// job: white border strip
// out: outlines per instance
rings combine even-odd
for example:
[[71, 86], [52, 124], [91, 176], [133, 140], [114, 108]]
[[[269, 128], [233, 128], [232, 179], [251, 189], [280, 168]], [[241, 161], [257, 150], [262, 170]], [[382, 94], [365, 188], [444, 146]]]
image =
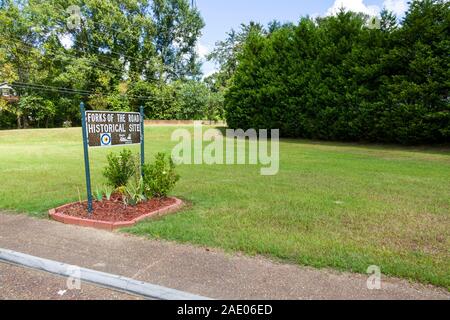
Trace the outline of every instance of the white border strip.
[[51, 260], [40, 258], [14, 251], [0, 248], [0, 261], [3, 261], [28, 267], [34, 269], [40, 270], [66, 277], [73, 276], [73, 268], [79, 268], [80, 272], [80, 280], [141, 296], [148, 298], [162, 300], [211, 300], [208, 298], [204, 297], [173, 289], [168, 288], [144, 282], [121, 276], [97, 271], [67, 264]]

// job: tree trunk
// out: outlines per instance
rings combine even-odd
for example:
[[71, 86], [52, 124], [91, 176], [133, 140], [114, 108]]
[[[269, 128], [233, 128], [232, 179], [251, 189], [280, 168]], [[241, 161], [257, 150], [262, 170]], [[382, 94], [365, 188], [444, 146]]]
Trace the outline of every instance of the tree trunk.
[[19, 115], [17, 115], [17, 128], [20, 129], [21, 129], [21, 125], [22, 127], [21, 122], [21, 116]]
[[27, 116], [23, 116], [23, 128], [26, 129], [29, 127], [28, 122]]

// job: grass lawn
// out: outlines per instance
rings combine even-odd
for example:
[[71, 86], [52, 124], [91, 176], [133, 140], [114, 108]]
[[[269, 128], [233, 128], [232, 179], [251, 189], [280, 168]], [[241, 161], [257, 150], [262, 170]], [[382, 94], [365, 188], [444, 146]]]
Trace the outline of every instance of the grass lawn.
[[[232, 251], [242, 251], [248, 254], [261, 254], [304, 265], [333, 268], [364, 273], [371, 264], [380, 266], [383, 274], [396, 276], [450, 288], [450, 149], [426, 149], [313, 142], [300, 140], [282, 140], [280, 147], [280, 173], [275, 176], [260, 176], [258, 166], [240, 165], [232, 166], [182, 165], [177, 168], [182, 178], [173, 193], [193, 204], [180, 213], [152, 221], [146, 221], [126, 231], [140, 235], [223, 248]], [[83, 159], [80, 128], [47, 130], [0, 131], [0, 208], [12, 209], [45, 218], [47, 209], [78, 200], [78, 190], [85, 199]], [[175, 144], [169, 140], [174, 127], [146, 127], [146, 155], [149, 160], [157, 151], [170, 151]], [[95, 149], [90, 151], [93, 188], [105, 182], [101, 174], [107, 150]]]

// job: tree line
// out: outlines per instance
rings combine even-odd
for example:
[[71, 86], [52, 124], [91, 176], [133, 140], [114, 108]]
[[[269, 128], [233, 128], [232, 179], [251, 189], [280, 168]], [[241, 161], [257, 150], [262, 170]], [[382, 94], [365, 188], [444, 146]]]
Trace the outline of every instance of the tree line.
[[315, 18], [303, 17], [298, 24], [282, 24], [275, 22], [266, 27], [256, 24], [245, 26], [238, 32], [232, 31], [226, 40], [221, 43], [212, 54], [222, 67], [212, 81], [219, 87], [225, 87], [225, 101], [226, 119], [229, 126], [235, 128], [279, 128], [282, 136], [345, 141], [366, 141], [408, 144], [441, 143], [450, 142], [450, 7], [448, 1], [434, 0], [414, 1], [409, 4], [409, 8], [401, 22], [390, 12], [383, 10], [379, 21], [372, 21], [364, 14], [342, 11], [335, 16]]
[[83, 100], [89, 109], [135, 111], [143, 104], [147, 118], [162, 119], [217, 119], [223, 117], [223, 97], [201, 80], [201, 63], [196, 48], [204, 23], [199, 11], [190, 5], [190, 0], [131, 0], [127, 1], [65, 0], [46, 1], [42, 0], [0, 0], [0, 83], [5, 82], [11, 85], [20, 97], [18, 103], [9, 103], [0, 98], [0, 128], [53, 127], [69, 123], [80, 124], [78, 105]]
[[[274, 21], [266, 26], [252, 22], [228, 33], [226, 39], [218, 42], [208, 58], [220, 67], [216, 73], [202, 80], [201, 63], [196, 48], [204, 23], [199, 11], [186, 0], [131, 0], [127, 1], [63, 0], [0, 0], [0, 82], [12, 83], [20, 96], [19, 103], [7, 103], [0, 98], [0, 128], [58, 126], [67, 123], [79, 124], [78, 103], [83, 100], [91, 110], [136, 110], [144, 104], [147, 118], [156, 119], [225, 119], [231, 128], [280, 129], [282, 136], [330, 140], [383, 142], [409, 144], [450, 142], [450, 3], [443, 0], [413, 0], [402, 20], [384, 9], [378, 21], [366, 15], [342, 10], [334, 16], [312, 18], [303, 16], [298, 23], [282, 23]], [[79, 19], [74, 19], [74, 11], [68, 10], [73, 4], [79, 7]]]

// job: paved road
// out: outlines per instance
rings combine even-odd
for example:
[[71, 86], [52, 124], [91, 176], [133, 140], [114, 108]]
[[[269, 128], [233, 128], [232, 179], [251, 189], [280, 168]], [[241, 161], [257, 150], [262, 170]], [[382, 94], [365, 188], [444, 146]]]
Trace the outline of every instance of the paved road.
[[403, 280], [382, 277], [382, 290], [367, 290], [367, 276], [363, 275], [316, 269], [287, 264], [282, 264], [260, 257], [249, 257], [233, 254], [228, 254], [221, 251], [161, 241], [155, 241], [118, 233], [66, 225], [45, 219], [35, 219], [25, 215], [0, 214], [0, 247], [36, 256], [83, 267], [120, 275], [175, 289], [216, 299], [450, 299], [450, 293], [445, 289], [409, 283]]
[[74, 282], [69, 282], [70, 289], [67, 284], [67, 278], [62, 277], [43, 272], [4, 263], [0, 263], [0, 299], [15, 300], [99, 300], [135, 300], [141, 298], [134, 296], [85, 283], [80, 283], [78, 290], [78, 285], [73, 286]]

